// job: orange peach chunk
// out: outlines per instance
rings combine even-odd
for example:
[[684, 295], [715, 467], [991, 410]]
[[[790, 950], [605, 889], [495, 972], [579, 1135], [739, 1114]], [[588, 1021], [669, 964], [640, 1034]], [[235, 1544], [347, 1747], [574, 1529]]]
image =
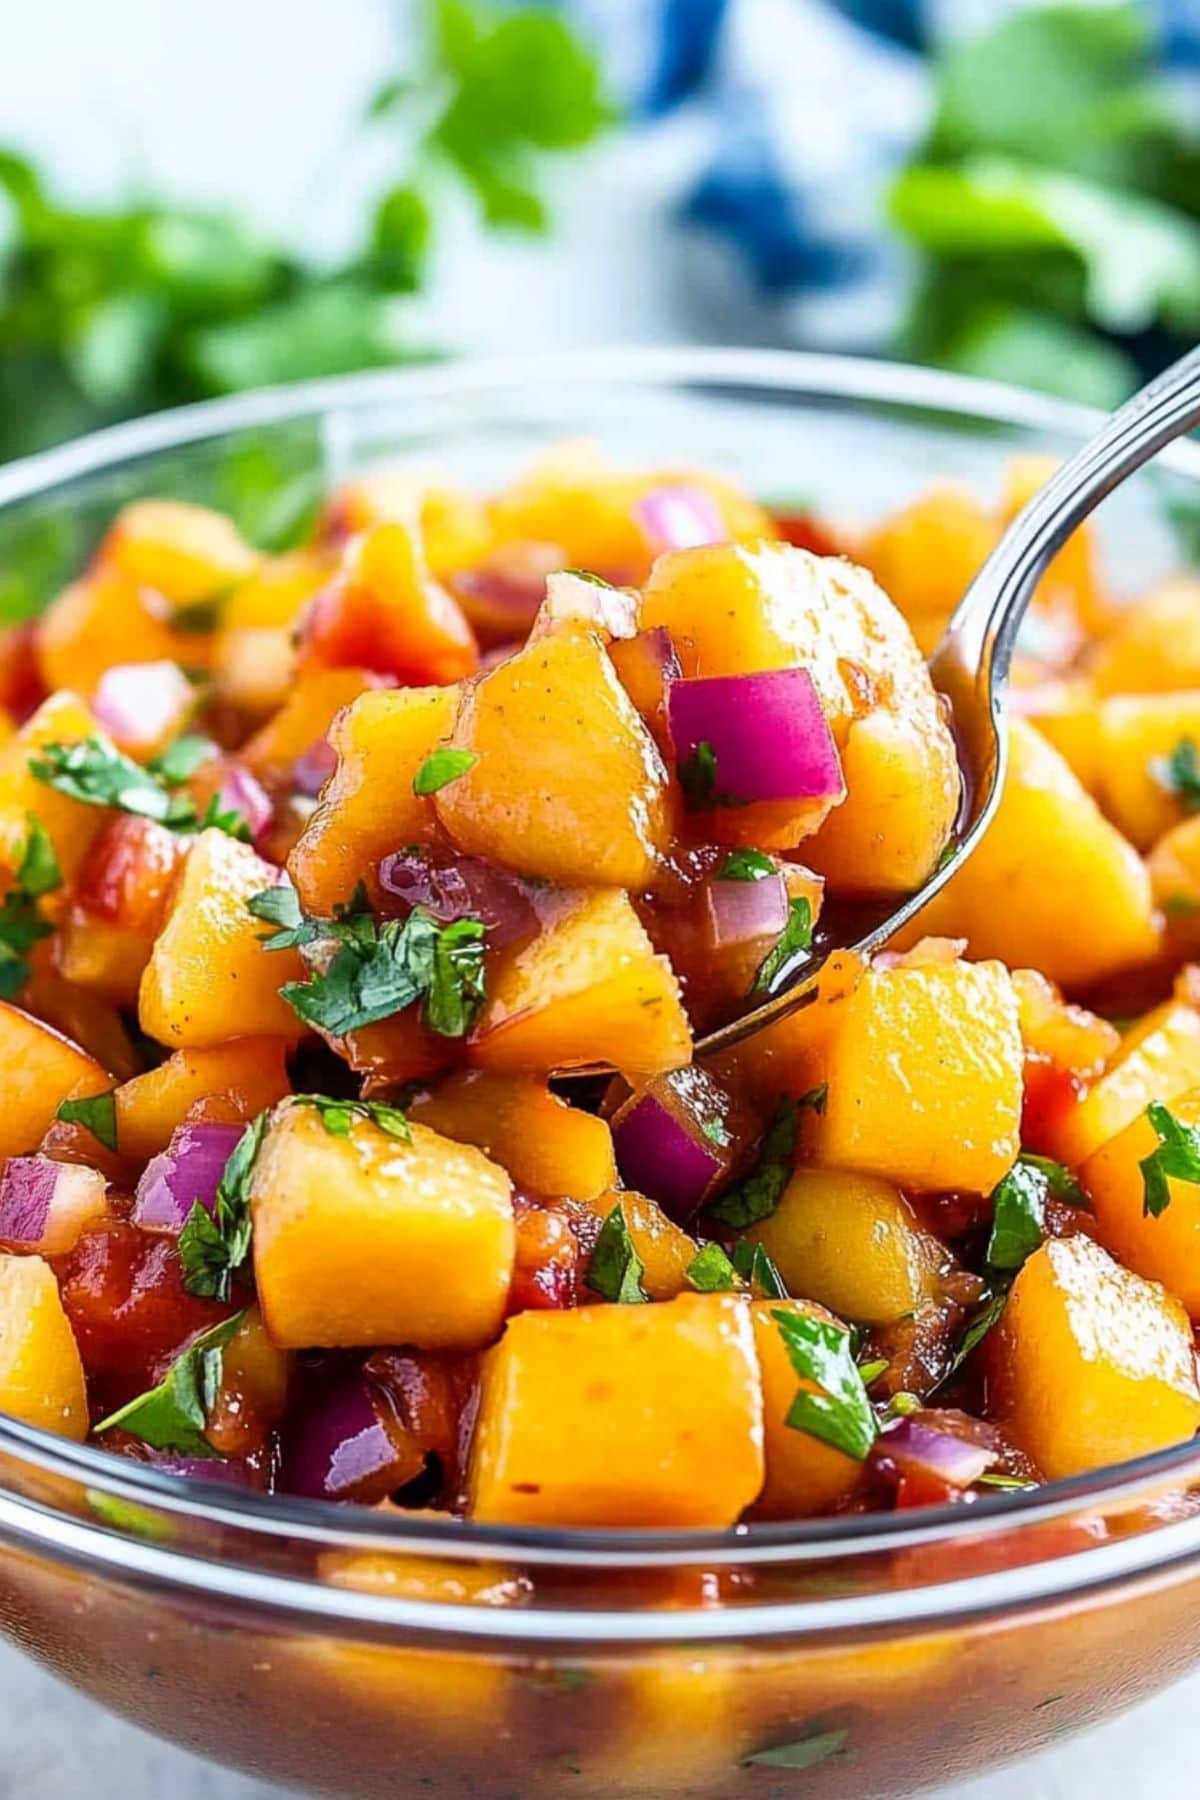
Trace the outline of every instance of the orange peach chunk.
[[72, 1329], [63, 1307], [53, 1270], [41, 1257], [0, 1255], [0, 1410], [26, 1424], [81, 1442], [87, 1437], [89, 1422], [84, 1372]]
[[538, 1077], [478, 1070], [454, 1072], [430, 1092], [416, 1097], [407, 1108], [410, 1117], [457, 1141], [474, 1144], [507, 1170], [518, 1188], [545, 1195], [589, 1200], [614, 1186], [618, 1178], [608, 1122], [561, 1100]]

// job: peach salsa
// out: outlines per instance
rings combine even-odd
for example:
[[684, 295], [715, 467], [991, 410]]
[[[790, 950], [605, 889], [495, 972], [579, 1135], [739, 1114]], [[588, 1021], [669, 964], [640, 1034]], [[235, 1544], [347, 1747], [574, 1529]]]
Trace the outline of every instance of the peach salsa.
[[310, 541], [288, 554], [259, 555], [221, 514], [166, 499], [126, 506], [77, 580], [2, 644], [0, 1000], [0, 1412], [179, 1475], [271, 1492], [538, 1527], [711, 1527], [979, 1499], [1186, 1443], [1200, 1427], [1200, 969], [1200, 653], [1200, 584], [1182, 578], [1118, 606], [1085, 534], [1065, 548], [1043, 582], [1011, 701], [1011, 773], [987, 840], [886, 955], [828, 954], [813, 1003], [730, 1048], [699, 1055], [701, 1038], [851, 933], [855, 910], [909, 894], [954, 850], [961, 781], [954, 740], [923, 660], [974, 569], [1042, 470], [1022, 462], [994, 508], [945, 488], [865, 531], [776, 511], [699, 472], [629, 473], [570, 445], [488, 500], [404, 470], [362, 477], [333, 495]]

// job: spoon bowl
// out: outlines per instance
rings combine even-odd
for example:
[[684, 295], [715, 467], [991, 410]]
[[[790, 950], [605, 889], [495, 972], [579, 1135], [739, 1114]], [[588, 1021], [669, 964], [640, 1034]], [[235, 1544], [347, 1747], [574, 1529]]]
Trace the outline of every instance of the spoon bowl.
[[1054, 555], [1104, 498], [1172, 441], [1200, 424], [1200, 345], [1187, 353], [1129, 399], [1025, 504], [976, 574], [928, 663], [934, 684], [950, 708], [963, 778], [964, 805], [954, 840], [924, 884], [896, 906], [887, 901], [862, 910], [860, 935], [850, 944], [829, 944], [794, 971], [781, 970], [778, 988], [761, 1004], [698, 1041], [696, 1054], [707, 1055], [726, 1049], [813, 1002], [821, 969], [834, 950], [849, 949], [866, 958], [880, 950], [938, 893], [978, 846], [999, 805], [1008, 762], [1003, 699], [1019, 630], [1034, 591]]

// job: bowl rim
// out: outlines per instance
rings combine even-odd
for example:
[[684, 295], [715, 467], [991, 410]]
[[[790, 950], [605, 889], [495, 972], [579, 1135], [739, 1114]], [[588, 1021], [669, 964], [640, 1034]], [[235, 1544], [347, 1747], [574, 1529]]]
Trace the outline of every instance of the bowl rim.
[[[174, 1474], [0, 1416], [0, 1455], [136, 1510], [141, 1505], [263, 1540], [301, 1538], [315, 1549], [421, 1555], [452, 1561], [507, 1557], [527, 1565], [592, 1569], [791, 1565], [984, 1540], [1161, 1492], [1164, 1478], [1200, 1474], [1198, 1440], [1079, 1477], [985, 1497], [973, 1505], [685, 1531], [530, 1529], [374, 1511], [235, 1489]], [[945, 419], [1081, 437], [1104, 417], [1094, 409], [998, 382], [895, 362], [789, 350], [673, 346], [585, 350], [386, 369], [267, 388], [160, 412], [110, 427], [0, 467], [0, 513], [90, 475], [211, 439], [358, 408], [467, 395], [475, 399], [567, 384], [718, 394], [724, 388], [945, 415]], [[904, 1624], [1015, 1607], [1126, 1581], [1200, 1557], [1200, 1516], [1169, 1519], [1153, 1529], [1064, 1556], [927, 1585], [833, 1598], [672, 1612], [539, 1610], [397, 1599], [244, 1566], [156, 1543], [99, 1516], [92, 1522], [25, 1497], [0, 1475], [0, 1538], [46, 1550], [58, 1560], [91, 1570], [99, 1563], [152, 1586], [187, 1586], [321, 1618], [452, 1635], [599, 1642], [758, 1637]], [[1153, 464], [1200, 483], [1200, 441], [1179, 440]]]

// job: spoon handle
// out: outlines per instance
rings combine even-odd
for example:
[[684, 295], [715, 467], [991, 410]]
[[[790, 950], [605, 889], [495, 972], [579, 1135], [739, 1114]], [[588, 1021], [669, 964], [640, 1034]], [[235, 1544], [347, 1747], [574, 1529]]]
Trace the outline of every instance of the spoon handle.
[[1072, 456], [1030, 500], [976, 576], [952, 618], [938, 656], [951, 652], [960, 668], [976, 671], [977, 691], [991, 700], [993, 712], [998, 710], [1021, 621], [1037, 581], [1052, 558], [1079, 525], [1109, 493], [1175, 438], [1200, 423], [1200, 349], [1198, 345], [1169, 367], [1110, 416], [1100, 431]]

